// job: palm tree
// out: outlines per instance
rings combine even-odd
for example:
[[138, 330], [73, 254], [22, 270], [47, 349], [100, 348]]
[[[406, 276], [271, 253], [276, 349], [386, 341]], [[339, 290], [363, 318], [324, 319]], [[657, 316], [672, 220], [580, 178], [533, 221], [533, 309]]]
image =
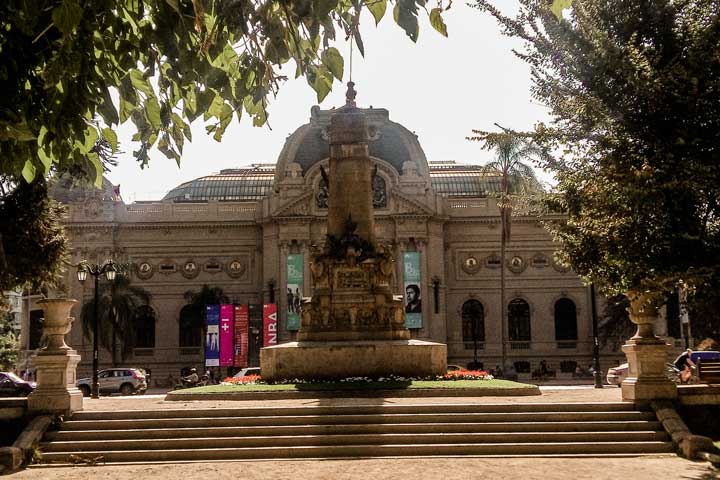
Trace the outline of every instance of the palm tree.
[[[205, 318], [207, 305], [222, 304], [230, 303], [228, 298], [224, 293], [222, 288], [218, 287], [211, 287], [205, 284], [198, 292], [190, 290], [185, 292], [184, 297], [191, 309], [192, 325], [201, 325], [201, 329], [204, 333], [206, 326]], [[205, 335], [201, 336], [204, 340]]]
[[474, 130], [475, 136], [467, 138], [472, 141], [479, 141], [483, 143], [482, 148], [495, 152], [496, 159], [484, 165], [483, 170], [484, 175], [499, 176], [501, 183], [498, 206], [500, 210], [501, 228], [501, 244], [500, 248], [501, 270], [500, 288], [502, 344], [502, 365], [504, 369], [507, 355], [506, 349], [507, 337], [507, 307], [505, 297], [506, 246], [510, 240], [513, 204], [513, 197], [541, 192], [542, 188], [532, 167], [524, 162], [546, 160], [550, 157], [526, 135], [503, 129], [502, 133], [492, 133]]
[[[117, 366], [117, 348], [119, 341], [122, 346], [121, 353], [121, 359], [125, 359], [134, 346], [135, 330], [134, 320], [138, 309], [142, 306], [148, 305], [151, 295], [141, 287], [132, 286], [129, 278], [125, 275], [117, 275], [113, 281], [99, 283], [98, 302], [98, 340], [100, 345], [112, 353], [112, 365]], [[81, 307], [81, 318], [85, 338], [92, 338], [94, 327], [95, 304], [94, 300], [90, 300]]]

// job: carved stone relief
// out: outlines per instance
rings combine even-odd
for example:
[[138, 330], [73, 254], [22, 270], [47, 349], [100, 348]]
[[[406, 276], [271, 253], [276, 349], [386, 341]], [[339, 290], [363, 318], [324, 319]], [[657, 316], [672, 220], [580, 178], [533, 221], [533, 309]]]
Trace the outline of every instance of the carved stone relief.
[[514, 273], [520, 273], [524, 271], [527, 267], [527, 263], [521, 256], [517, 255], [511, 258], [507, 261], [507, 265], [509, 269]]
[[153, 266], [150, 262], [146, 261], [142, 261], [136, 265], [135, 272], [137, 277], [144, 280], [151, 278], [154, 272]]
[[188, 279], [192, 279], [196, 277], [199, 273], [199, 268], [196, 262], [192, 260], [187, 260], [182, 267], [181, 272], [184, 277]]
[[247, 259], [235, 258], [226, 264], [226, 273], [232, 278], [238, 278], [242, 277], [245, 273], [247, 269]]
[[[372, 180], [373, 192], [373, 208], [387, 208], [387, 189], [385, 179], [379, 174], [375, 173]], [[325, 209], [328, 208], [328, 202], [329, 194], [328, 185], [325, 179], [321, 177], [315, 195], [316, 204], [317, 208]]]
[[472, 255], [468, 255], [461, 263], [461, 267], [464, 272], [468, 274], [474, 275], [480, 270], [481, 266], [480, 262], [476, 257]]

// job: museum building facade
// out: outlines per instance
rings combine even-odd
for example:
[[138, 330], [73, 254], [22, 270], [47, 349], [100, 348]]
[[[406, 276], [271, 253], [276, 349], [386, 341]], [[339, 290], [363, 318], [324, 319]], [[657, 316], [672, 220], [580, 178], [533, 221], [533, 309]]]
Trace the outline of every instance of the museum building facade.
[[[295, 340], [297, 334], [293, 314], [299, 302], [297, 297], [311, 295], [310, 251], [325, 240], [327, 209], [327, 168], [329, 152], [327, 130], [332, 111], [312, 107], [310, 121], [288, 137], [276, 164], [258, 164], [197, 178], [172, 189], [162, 200], [124, 203], [113, 186], [106, 180], [101, 190], [85, 190], [58, 184], [52, 193], [69, 207], [65, 225], [71, 243], [72, 261], [101, 262], [109, 258], [132, 264], [131, 282], [151, 293], [150, 305], [138, 312], [131, 352], [122, 364], [150, 368], [155, 379], [178, 374], [183, 367], [204, 365], [202, 327], [190, 317], [186, 292], [200, 290], [202, 286], [220, 287], [232, 303], [250, 305], [250, 364], [257, 364], [262, 338], [262, 318], [255, 314], [264, 302], [278, 304], [279, 342]], [[412, 257], [418, 264], [413, 279], [413, 313], [421, 313], [411, 327], [411, 337], [447, 343], [449, 364], [471, 363], [476, 347], [478, 359], [487, 370], [501, 363], [502, 341], [500, 297], [500, 268], [506, 268], [507, 334], [506, 352], [522, 376], [536, 369], [542, 359], [561, 375], [571, 375], [578, 364], [586, 368], [592, 360], [591, 295], [576, 273], [554, 260], [555, 245], [536, 217], [515, 213], [505, 266], [500, 261], [500, 216], [494, 194], [499, 190], [500, 177], [484, 174], [480, 166], [427, 160], [416, 135], [390, 119], [387, 109], [362, 109], [369, 125], [369, 153], [374, 164], [373, 201], [377, 239], [395, 253], [394, 291], [408, 295], [408, 271], [402, 259]], [[84, 336], [78, 320], [67, 339], [82, 355], [80, 374], [89, 373], [92, 341]], [[70, 297], [86, 302], [93, 299], [93, 283], [80, 284], [70, 268], [61, 286]], [[30, 327], [22, 345], [27, 354], [38, 343]], [[110, 366], [110, 352], [100, 351], [101, 367]], [[614, 352], [605, 367], [623, 357], [621, 352]]]

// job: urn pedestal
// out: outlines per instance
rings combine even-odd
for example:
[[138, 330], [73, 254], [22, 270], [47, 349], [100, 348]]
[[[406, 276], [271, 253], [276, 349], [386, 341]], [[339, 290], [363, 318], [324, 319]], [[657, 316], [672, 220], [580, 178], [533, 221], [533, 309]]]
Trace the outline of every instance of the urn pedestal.
[[677, 386], [666, 376], [666, 368], [667, 356], [670, 346], [661, 339], [654, 335], [653, 328], [658, 312], [657, 303], [652, 295], [636, 292], [627, 292], [630, 303], [628, 310], [631, 321], [639, 326], [637, 332], [622, 348], [628, 360], [629, 368], [628, 376], [621, 384], [623, 400], [636, 401], [648, 401], [656, 399], [673, 399], [677, 397]]
[[70, 299], [46, 299], [38, 302], [44, 310], [43, 331], [49, 343], [32, 359], [36, 369], [37, 389], [28, 396], [28, 409], [32, 412], [44, 413], [67, 414], [82, 409], [83, 399], [82, 392], [76, 388], [76, 369], [80, 359], [80, 355], [66, 344], [64, 338], [71, 328], [74, 318], [69, 316], [70, 310], [77, 301]]

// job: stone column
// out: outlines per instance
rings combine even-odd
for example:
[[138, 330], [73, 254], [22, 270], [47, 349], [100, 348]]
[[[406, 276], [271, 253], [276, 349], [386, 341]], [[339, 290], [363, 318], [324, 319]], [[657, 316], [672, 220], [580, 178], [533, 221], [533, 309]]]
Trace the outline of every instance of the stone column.
[[658, 312], [654, 296], [641, 292], [626, 292], [631, 304], [628, 310], [631, 321], [639, 326], [637, 332], [622, 348], [628, 358], [629, 370], [628, 377], [623, 381], [621, 387], [623, 400], [638, 401], [648, 401], [656, 399], [672, 399], [677, 397], [677, 387], [665, 374], [668, 346], [662, 339], [654, 335], [653, 329]]
[[71, 308], [78, 301], [70, 299], [46, 299], [39, 302], [44, 311], [43, 331], [49, 343], [33, 359], [37, 374], [37, 389], [28, 396], [28, 409], [32, 412], [41, 412], [65, 414], [82, 409], [83, 399], [82, 393], [76, 387], [76, 367], [80, 360], [80, 355], [66, 344], [64, 337], [70, 331], [74, 318], [69, 316]]

